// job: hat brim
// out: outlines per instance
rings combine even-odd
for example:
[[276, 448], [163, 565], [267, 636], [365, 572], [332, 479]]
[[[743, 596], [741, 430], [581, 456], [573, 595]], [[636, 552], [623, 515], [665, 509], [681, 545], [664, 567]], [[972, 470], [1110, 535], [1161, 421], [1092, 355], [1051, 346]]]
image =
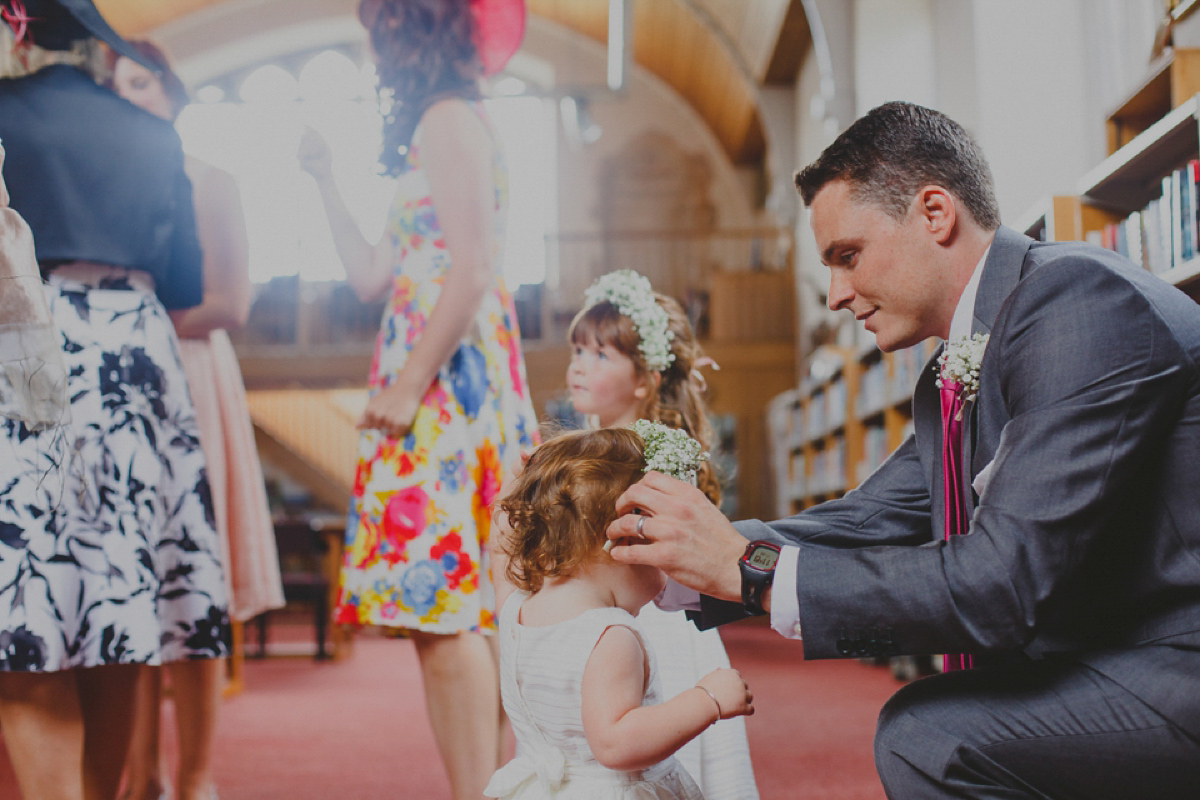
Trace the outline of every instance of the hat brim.
[[[109, 25], [91, 0], [53, 0], [47, 5], [57, 5], [70, 14], [78, 24], [84, 28], [93, 37], [102, 41], [117, 54], [131, 59], [157, 73], [161, 69], [136, 50]], [[43, 46], [53, 47], [40, 41], [35, 25], [32, 30], [34, 43]], [[36, 17], [36, 3], [27, 3], [31, 17]]]
[[475, 44], [485, 75], [492, 75], [500, 72], [519, 48], [525, 31], [526, 9], [524, 0], [471, 0], [470, 5], [475, 27]]

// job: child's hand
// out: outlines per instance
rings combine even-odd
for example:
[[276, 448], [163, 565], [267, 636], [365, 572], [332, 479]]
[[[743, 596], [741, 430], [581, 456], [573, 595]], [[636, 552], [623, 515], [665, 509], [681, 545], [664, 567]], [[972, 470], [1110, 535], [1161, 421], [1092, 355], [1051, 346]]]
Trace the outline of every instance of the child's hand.
[[737, 670], [729, 668], [721, 668], [713, 671], [698, 681], [697, 686], [708, 691], [719, 706], [720, 720], [742, 715], [751, 715], [755, 712], [752, 704], [753, 696], [746, 683]]

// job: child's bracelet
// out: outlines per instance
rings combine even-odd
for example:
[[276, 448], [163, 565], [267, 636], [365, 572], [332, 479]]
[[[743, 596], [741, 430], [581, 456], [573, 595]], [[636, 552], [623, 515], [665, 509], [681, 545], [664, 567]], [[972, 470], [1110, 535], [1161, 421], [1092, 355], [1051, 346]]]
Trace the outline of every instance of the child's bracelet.
[[720, 721], [723, 717], [723, 713], [719, 702], [713, 693], [704, 686], [698, 684], [693, 687], [701, 690], [711, 698], [717, 710], [718, 716], [717, 721]]

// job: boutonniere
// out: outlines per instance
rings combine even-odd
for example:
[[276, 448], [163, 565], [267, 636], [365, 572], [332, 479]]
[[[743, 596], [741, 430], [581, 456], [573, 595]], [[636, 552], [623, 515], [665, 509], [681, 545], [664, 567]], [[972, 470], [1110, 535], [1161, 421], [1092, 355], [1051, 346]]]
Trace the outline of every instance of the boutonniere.
[[978, 391], [980, 367], [985, 349], [989, 338], [988, 334], [977, 333], [969, 337], [962, 336], [946, 344], [939, 358], [937, 386], [941, 388], [948, 386], [954, 389], [960, 396], [964, 405], [975, 398]]

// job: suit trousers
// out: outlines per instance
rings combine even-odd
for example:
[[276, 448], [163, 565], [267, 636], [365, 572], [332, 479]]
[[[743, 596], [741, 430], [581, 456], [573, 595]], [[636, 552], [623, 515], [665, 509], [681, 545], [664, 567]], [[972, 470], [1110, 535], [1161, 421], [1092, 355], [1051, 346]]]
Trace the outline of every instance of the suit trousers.
[[1200, 743], [1104, 675], [1063, 656], [1048, 659], [941, 674], [910, 683], [887, 702], [880, 716], [875, 745], [877, 767], [889, 800], [968, 798], [975, 800], [1178, 800], [1200, 796]]

